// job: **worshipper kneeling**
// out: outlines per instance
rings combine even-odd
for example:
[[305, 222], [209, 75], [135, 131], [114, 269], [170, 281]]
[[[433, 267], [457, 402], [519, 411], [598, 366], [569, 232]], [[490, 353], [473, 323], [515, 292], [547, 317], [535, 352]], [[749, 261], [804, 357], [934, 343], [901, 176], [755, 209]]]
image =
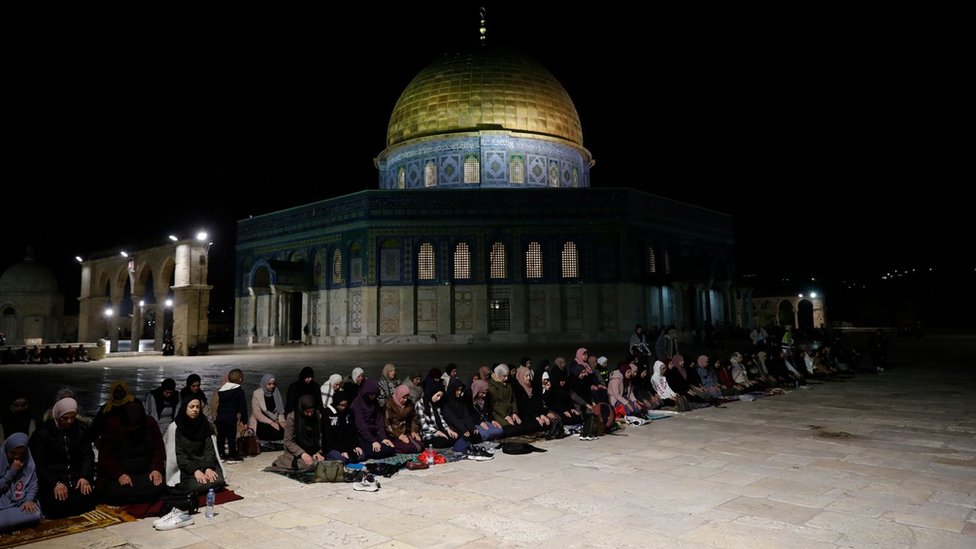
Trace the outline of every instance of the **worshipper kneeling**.
[[28, 448], [28, 437], [26, 433], [19, 432], [11, 435], [4, 443], [3, 452], [0, 456], [0, 532], [12, 530], [24, 525], [38, 522], [41, 518], [41, 511], [35, 500], [38, 490], [38, 483], [35, 464]]
[[117, 414], [106, 422], [101, 441], [98, 464], [97, 492], [102, 501], [114, 505], [155, 502], [162, 497], [166, 489], [163, 478], [165, 467], [165, 450], [162, 437], [157, 422], [147, 415], [141, 402], [133, 401], [124, 405]]
[[255, 433], [261, 445], [261, 450], [281, 449], [283, 443], [286, 423], [283, 400], [274, 375], [269, 373], [263, 375], [260, 386], [252, 394], [249, 426]]
[[349, 411], [349, 396], [341, 389], [334, 392], [331, 396], [331, 403], [326, 406], [322, 421], [322, 440], [326, 458], [330, 460], [340, 460], [345, 463], [356, 462], [360, 460], [364, 453], [362, 447], [358, 445], [357, 431]]
[[[351, 410], [359, 441], [358, 445], [363, 451], [362, 459], [391, 457], [395, 452], [393, 443], [389, 438], [386, 430], [385, 419], [385, 410], [379, 406], [377, 400], [379, 393], [379, 386], [376, 380], [366, 379], [352, 403]], [[344, 387], [343, 392], [347, 392]]]
[[30, 438], [29, 447], [36, 464], [39, 485], [38, 498], [46, 518], [59, 518], [77, 515], [90, 511], [96, 504], [92, 483], [94, 476], [94, 454], [86, 426], [76, 421], [78, 405], [74, 398], [64, 398], [56, 403], [53, 409], [53, 418], [40, 426]]
[[409, 389], [406, 385], [399, 385], [394, 388], [391, 396], [386, 400], [385, 409], [385, 424], [387, 433], [393, 443], [396, 453], [419, 453], [423, 451], [419, 426], [413, 404], [410, 402]]
[[445, 389], [441, 383], [430, 383], [425, 386], [423, 399], [414, 405], [421, 429], [424, 444], [439, 448], [451, 447], [455, 452], [466, 452], [470, 446], [470, 442], [453, 429], [444, 418], [442, 410]]
[[275, 462], [275, 466], [283, 469], [306, 470], [314, 468], [317, 463], [325, 459], [322, 450], [321, 438], [322, 434], [320, 416], [316, 407], [316, 397], [306, 394], [300, 397], [297, 410], [286, 415], [284, 437], [284, 451]]
[[202, 412], [203, 404], [199, 398], [192, 396], [183, 401], [174, 423], [167, 433], [167, 480], [170, 487], [169, 493], [174, 495], [206, 493], [209, 488], [220, 489], [224, 487], [225, 483], [214, 440], [215, 429]]

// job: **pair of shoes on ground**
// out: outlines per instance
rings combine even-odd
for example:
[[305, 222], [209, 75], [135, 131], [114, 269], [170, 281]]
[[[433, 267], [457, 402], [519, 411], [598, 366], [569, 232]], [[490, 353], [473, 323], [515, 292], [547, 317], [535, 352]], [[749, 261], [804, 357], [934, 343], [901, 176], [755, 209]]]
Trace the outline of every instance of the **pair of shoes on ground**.
[[377, 481], [372, 473], [366, 473], [361, 480], [353, 483], [353, 488], [355, 491], [374, 492], [378, 491], [380, 488], [380, 483]]
[[165, 531], [180, 528], [194, 524], [194, 520], [192, 516], [184, 510], [174, 507], [170, 512], [153, 522], [153, 527], [159, 531]]
[[477, 461], [487, 461], [493, 459], [493, 455], [487, 450], [481, 447], [475, 446], [470, 446], [466, 452], [467, 459]]

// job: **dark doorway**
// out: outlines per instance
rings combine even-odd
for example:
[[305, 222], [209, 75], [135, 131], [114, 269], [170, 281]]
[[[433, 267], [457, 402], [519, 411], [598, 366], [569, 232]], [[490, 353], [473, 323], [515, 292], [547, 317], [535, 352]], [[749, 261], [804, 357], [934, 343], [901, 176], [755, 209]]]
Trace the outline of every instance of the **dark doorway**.
[[798, 319], [799, 329], [802, 331], [810, 331], [814, 328], [813, 319], [813, 304], [807, 300], [801, 300], [798, 304]]
[[288, 340], [294, 342], [302, 342], [302, 330], [303, 326], [302, 319], [302, 301], [303, 294], [300, 292], [293, 292], [289, 294], [289, 319]]

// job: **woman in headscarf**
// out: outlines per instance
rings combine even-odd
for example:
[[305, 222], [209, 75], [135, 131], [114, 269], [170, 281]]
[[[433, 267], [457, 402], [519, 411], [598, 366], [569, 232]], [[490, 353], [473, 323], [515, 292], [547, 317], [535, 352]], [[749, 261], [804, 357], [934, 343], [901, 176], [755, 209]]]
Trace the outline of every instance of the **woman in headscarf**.
[[385, 424], [387, 435], [393, 443], [396, 453], [419, 453], [423, 451], [419, 425], [413, 403], [410, 400], [408, 387], [404, 385], [399, 385], [394, 390], [390, 398], [385, 403]]
[[94, 478], [94, 456], [90, 439], [86, 434], [87, 427], [76, 421], [78, 406], [74, 398], [64, 398], [56, 403], [53, 410], [53, 418], [38, 428], [30, 438], [29, 445], [31, 454], [36, 460], [39, 486], [38, 497], [46, 518], [59, 518], [82, 514], [94, 508], [95, 502], [92, 482]]
[[173, 444], [175, 451], [174, 459], [178, 469], [178, 482], [172, 488], [171, 492], [175, 494], [204, 493], [210, 488], [222, 489], [225, 484], [214, 441], [215, 429], [203, 412], [202, 400], [191, 395], [187, 400], [183, 401], [174, 423], [175, 427], [171, 426], [170, 431], [174, 433]]
[[412, 403], [419, 402], [423, 395], [423, 385], [422, 387], [423, 375], [419, 372], [414, 372], [409, 378], [405, 378], [402, 384], [408, 388], [409, 392], [409, 397]]
[[251, 415], [249, 421], [249, 426], [255, 433], [263, 448], [271, 449], [283, 443], [286, 420], [283, 400], [274, 374], [266, 373], [261, 378], [260, 386], [252, 393], [251, 406]]
[[366, 377], [363, 368], [357, 367], [352, 370], [352, 371], [348, 380], [343, 384], [343, 389], [351, 398], [355, 399], [361, 389]]
[[449, 386], [450, 380], [458, 376], [458, 366], [453, 363], [449, 363], [441, 376], [441, 380], [445, 389]]
[[520, 426], [523, 422], [518, 412], [516, 401], [511, 386], [508, 382], [510, 370], [506, 364], [498, 364], [490, 378], [488, 391], [493, 414], [492, 419], [504, 427], [511, 426]]
[[400, 385], [400, 381], [397, 377], [396, 368], [395, 364], [391, 363], [387, 363], [383, 368], [378, 383], [380, 388], [380, 392], [377, 401], [381, 407], [385, 407], [387, 402], [391, 399], [396, 388]]
[[620, 362], [617, 368], [611, 372], [608, 388], [608, 392], [611, 406], [616, 409], [619, 406], [623, 406], [626, 415], [635, 415], [643, 411], [643, 407], [637, 400], [634, 395], [632, 378], [637, 369], [632, 369], [630, 363], [626, 362]]
[[314, 370], [310, 367], [304, 367], [300, 372], [297, 380], [288, 387], [284, 409], [286, 414], [296, 410], [301, 396], [308, 394], [316, 397], [317, 404], [316, 408], [320, 411], [324, 409], [320, 398], [321, 392], [321, 388], [314, 379]]
[[161, 498], [166, 489], [162, 479], [165, 468], [165, 450], [161, 433], [156, 421], [146, 413], [141, 402], [133, 401], [121, 407], [118, 414], [107, 421], [101, 441], [98, 463], [98, 477], [96, 485], [101, 500], [113, 505], [120, 505], [136, 503], [151, 503]]
[[166, 432], [169, 426], [173, 421], [179, 407], [180, 397], [176, 391], [175, 382], [171, 377], [163, 380], [160, 386], [148, 393], [145, 400], [145, 407], [146, 415], [156, 420], [161, 434]]
[[453, 451], [464, 452], [471, 444], [466, 440], [445, 421], [442, 411], [445, 390], [442, 385], [438, 383], [430, 383], [425, 387], [423, 400], [414, 405], [420, 425], [423, 440], [425, 445], [437, 448], [444, 448], [453, 447]]
[[471, 398], [471, 406], [474, 418], [477, 423], [476, 428], [481, 436], [482, 440], [491, 440], [499, 438], [503, 435], [503, 429], [500, 423], [493, 420], [491, 407], [487, 403], [489, 385], [486, 380], [478, 379], [474, 379], [471, 384], [470, 394]]
[[666, 406], [669, 405], [674, 405], [678, 411], [684, 411], [690, 409], [689, 405], [686, 398], [678, 394], [670, 387], [664, 370], [669, 367], [664, 362], [657, 360], [654, 364], [654, 372], [651, 379], [651, 382], [657, 394], [662, 400], [661, 404]]
[[709, 357], [706, 355], [700, 355], [696, 362], [696, 372], [701, 382], [701, 386], [706, 398], [711, 399], [718, 399], [722, 397], [721, 387], [715, 374], [709, 366]]
[[0, 409], [0, 437], [8, 437], [16, 433], [24, 433], [30, 436], [36, 428], [36, 424], [33, 415], [27, 396], [22, 393], [17, 393], [9, 402], [8, 406], [4, 409]]
[[323, 407], [326, 408], [333, 404], [333, 400], [335, 393], [341, 390], [343, 383], [341, 374], [331, 374], [325, 383], [322, 384], [320, 391]]
[[11, 530], [23, 525], [38, 522], [42, 517], [39, 505], [35, 502], [39, 487], [35, 464], [28, 447], [28, 435], [22, 432], [18, 432], [11, 435], [4, 441], [2, 454], [0, 454], [0, 532]]
[[92, 422], [89, 435], [96, 444], [96, 449], [99, 445], [99, 439], [104, 430], [106, 422], [120, 412], [121, 407], [135, 399], [134, 395], [130, 392], [127, 382], [119, 380], [112, 383], [109, 393], [109, 400], [102, 405], [97, 412]]
[[445, 396], [441, 405], [441, 411], [442, 417], [448, 427], [449, 427], [470, 443], [477, 443], [482, 440], [480, 433], [477, 429], [477, 421], [464, 395], [465, 389], [464, 385], [459, 379], [453, 378], [449, 382]]
[[341, 389], [336, 391], [333, 395], [331, 404], [326, 407], [322, 421], [322, 439], [324, 454], [327, 459], [342, 461], [346, 463], [359, 461], [365, 452], [359, 444], [356, 428], [353, 423], [349, 409], [350, 400]]
[[298, 410], [287, 414], [284, 437], [284, 451], [276, 460], [274, 465], [279, 468], [299, 470], [308, 470], [315, 467], [316, 463], [324, 460], [322, 441], [321, 416], [316, 408], [316, 397], [306, 394], [301, 397], [299, 401]]
[[352, 402], [351, 407], [352, 416], [359, 440], [359, 445], [363, 450], [362, 459], [385, 457], [391, 457], [394, 453], [394, 444], [388, 437], [385, 424], [384, 409], [380, 408], [377, 402], [379, 387], [377, 381], [370, 379], [366, 379], [359, 393]]
[[535, 430], [548, 429], [552, 420], [547, 416], [548, 412], [546, 408], [541, 390], [536, 391], [533, 385], [533, 373], [531, 369], [531, 360], [524, 359], [524, 363], [515, 370], [515, 382], [511, 387], [520, 417], [526, 421], [526, 429], [530, 426]]
[[569, 374], [563, 357], [557, 357], [554, 362], [554, 366], [549, 372], [550, 389], [543, 395], [548, 408], [559, 415], [563, 424], [575, 425], [582, 423], [582, 415], [574, 402], [572, 389], [570, 387], [568, 379]]

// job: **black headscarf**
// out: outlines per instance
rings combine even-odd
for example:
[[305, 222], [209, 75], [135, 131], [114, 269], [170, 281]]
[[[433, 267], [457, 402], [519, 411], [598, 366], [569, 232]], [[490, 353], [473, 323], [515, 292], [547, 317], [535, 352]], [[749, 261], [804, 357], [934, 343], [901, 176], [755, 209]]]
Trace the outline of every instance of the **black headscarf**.
[[444, 401], [444, 396], [442, 393], [442, 398], [436, 403], [432, 402], [432, 397], [438, 392], [445, 393], [444, 386], [440, 383], [429, 383], [424, 388], [423, 405], [425, 413], [435, 421], [436, 429], [446, 433], [446, 429], [441, 420], [441, 405]]
[[191, 396], [200, 400], [203, 405], [207, 405], [207, 399], [202, 388], [197, 392], [193, 392], [189, 387], [194, 383], [199, 383], [202, 381], [200, 376], [194, 373], [188, 376], [185, 383], [185, 387], [180, 390], [180, 398], [181, 402], [187, 400], [187, 397]]
[[[293, 414], [294, 420], [294, 432], [295, 442], [308, 454], [315, 454], [321, 450], [321, 444], [320, 437], [321, 433], [320, 426], [320, 417], [315, 405], [315, 398], [307, 394], [300, 397], [297, 409]], [[309, 409], [314, 409], [312, 417], [307, 417], [304, 412]]]
[[[155, 401], [157, 413], [162, 413], [163, 408], [170, 407], [173, 409], [173, 416], [174, 418], [182, 396], [175, 392], [175, 382], [171, 377], [163, 380], [160, 386], [149, 392]], [[167, 390], [173, 391], [171, 395], [168, 399], [162, 394]]]
[[442, 400], [444, 403], [441, 410], [445, 420], [452, 428], [460, 433], [467, 431], [472, 433], [475, 429], [476, 422], [471, 411], [469, 400], [466, 393], [462, 393], [462, 397], [457, 397], [456, 394], [458, 388], [464, 389], [464, 384], [455, 378], [452, 378], [449, 383], [447, 391]]
[[202, 441], [211, 436], [212, 430], [210, 423], [201, 409], [199, 415], [194, 419], [189, 418], [186, 412], [189, 403], [193, 400], [202, 400], [195, 395], [182, 401], [175, 420], [178, 430], [182, 436], [190, 440], [198, 442]]

